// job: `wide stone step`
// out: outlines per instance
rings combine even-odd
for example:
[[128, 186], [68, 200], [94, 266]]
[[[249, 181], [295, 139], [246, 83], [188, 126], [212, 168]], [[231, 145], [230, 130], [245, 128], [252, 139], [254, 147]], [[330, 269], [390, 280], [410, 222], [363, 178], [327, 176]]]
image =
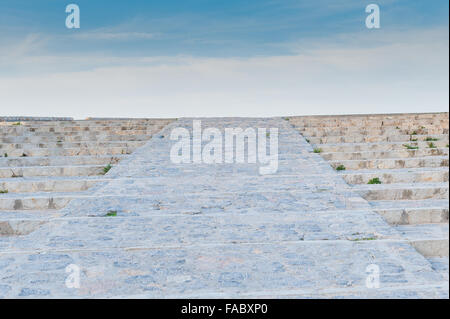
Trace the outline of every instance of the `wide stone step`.
[[378, 136], [401, 135], [410, 135], [414, 140], [414, 135], [436, 135], [449, 134], [449, 129], [447, 128], [436, 127], [422, 128], [414, 130], [402, 130], [394, 128], [394, 127], [376, 128], [369, 130], [365, 128], [356, 128], [352, 127], [348, 128], [336, 128], [322, 127], [320, 128], [307, 128], [303, 129], [299, 128], [301, 131], [302, 135], [309, 137], [315, 137], [338, 136], [350, 135], [373, 136]]
[[346, 128], [375, 129], [391, 128], [393, 127], [399, 130], [405, 130], [410, 131], [422, 128], [426, 129], [430, 127], [440, 127], [448, 129], [449, 125], [448, 119], [444, 120], [430, 120], [416, 121], [410, 122], [399, 120], [388, 122], [381, 120], [371, 121], [357, 120], [347, 121], [349, 120], [341, 121], [333, 121], [321, 120], [313, 122], [303, 122], [293, 119], [289, 122], [299, 129], [322, 128], [337, 129]]
[[[130, 248], [104, 250], [99, 249], [83, 251], [79, 246], [72, 250], [50, 251], [43, 253], [11, 253], [0, 256], [4, 278], [0, 297], [91, 297], [123, 297], [208, 298], [241, 297], [263, 295], [267, 297], [298, 295], [311, 298], [356, 295], [362, 297], [405, 296], [423, 286], [427, 287], [427, 293], [413, 296], [444, 297], [449, 294], [443, 290], [442, 276], [432, 270], [431, 265], [410, 246], [404, 243], [380, 242], [319, 241], [315, 244], [305, 241], [291, 243], [275, 242], [271, 245], [263, 244], [233, 244], [178, 246], [174, 247], [157, 245], [135, 249]], [[70, 263], [81, 267], [81, 289], [67, 289], [64, 284], [67, 277], [66, 268]], [[373, 264], [378, 265], [380, 272], [380, 291], [366, 287], [367, 267]]]
[[347, 169], [351, 170], [370, 169], [392, 169], [409, 168], [432, 167], [430, 168], [439, 167], [449, 167], [449, 160], [448, 156], [430, 156], [428, 157], [404, 158], [381, 159], [363, 160], [346, 160], [330, 161], [330, 165], [334, 168], [343, 165]]
[[352, 188], [367, 200], [371, 201], [380, 200], [410, 200], [433, 199], [449, 199], [449, 190], [448, 183], [414, 183], [408, 184], [404, 184], [358, 185], [354, 185]]
[[75, 165], [73, 166], [86, 165], [98, 165], [117, 164], [121, 160], [127, 157], [129, 155], [107, 155], [87, 156], [82, 155], [78, 156], [38, 156], [16, 157], [0, 157], [0, 167], [17, 167], [44, 166], [68, 166]]
[[308, 137], [311, 143], [316, 144], [322, 144], [345, 143], [367, 143], [390, 142], [403, 142], [407, 143], [412, 142], [426, 141], [433, 142], [433, 140], [438, 141], [443, 141], [448, 143], [449, 139], [448, 135], [447, 134], [443, 135], [383, 135], [377, 136], [355, 135], [336, 136], [314, 137]]
[[439, 200], [433, 199], [429, 199], [427, 200], [407, 200], [385, 201], [386, 200], [378, 201], [369, 201], [370, 204], [376, 212], [383, 216], [383, 217], [388, 223], [396, 225], [422, 224], [437, 223], [449, 223], [449, 203], [448, 199]]
[[[156, 190], [141, 195], [129, 195], [128, 191], [119, 195], [99, 194], [92, 195], [87, 192], [74, 194], [54, 193], [23, 194], [11, 193], [0, 195], [0, 203], [3, 199], [6, 204], [0, 210], [6, 210], [23, 209], [19, 206], [14, 209], [14, 199], [41, 197], [49, 198], [49, 197], [67, 204], [67, 197], [74, 200], [71, 203], [71, 214], [79, 216], [85, 216], [97, 211], [101, 214], [105, 214], [109, 210], [133, 214], [153, 214], [158, 211], [167, 214], [185, 214], [189, 215], [204, 214], [214, 214], [226, 212], [238, 214], [251, 212], [267, 213], [293, 211], [299, 212], [333, 210], [358, 209], [370, 209], [369, 205], [359, 197], [354, 198], [357, 194], [344, 191], [340, 193], [334, 193], [326, 191], [318, 191], [313, 193], [303, 192], [255, 192], [242, 194], [211, 192], [198, 192], [197, 194], [169, 193]], [[33, 201], [29, 200], [30, 205], [25, 209], [40, 209], [47, 207], [45, 203], [33, 208]]]
[[29, 143], [17, 144], [10, 144], [0, 143], [0, 152], [10, 152], [19, 149], [24, 149], [47, 148], [51, 149], [58, 148], [82, 148], [113, 147], [132, 148], [136, 148], [141, 146], [145, 144], [145, 142], [139, 141], [117, 142], [115, 141], [108, 141], [104, 142], [72, 142], [50, 143], [45, 143], [33, 144]]
[[136, 133], [138, 135], [144, 135], [151, 134], [162, 129], [165, 125], [156, 125], [152, 126], [132, 127], [111, 127], [107, 126], [101, 127], [26, 127], [16, 126], [4, 127], [0, 127], [0, 136], [17, 136], [33, 134], [34, 135], [42, 135], [46, 136], [50, 133], [52, 134], [71, 135], [75, 133], [85, 133], [90, 132], [105, 133], [123, 135], [132, 135]]
[[426, 257], [449, 257], [449, 224], [424, 224], [422, 225], [406, 225], [396, 226], [396, 228], [402, 235], [406, 239], [423, 255]]
[[449, 170], [445, 167], [440, 167], [438, 168], [430, 168], [390, 169], [368, 170], [358, 170], [350, 171], [344, 170], [341, 174], [348, 184], [368, 184], [372, 179], [378, 178], [382, 184], [403, 183], [412, 183], [435, 182], [449, 182]]
[[39, 136], [35, 135], [25, 136], [16, 136], [0, 137], [0, 143], [12, 143], [16, 144], [27, 143], [34, 144], [64, 142], [76, 142], [80, 143], [87, 142], [109, 142], [107, 141], [116, 142], [143, 141], [146, 141], [151, 138], [151, 135], [128, 135], [106, 134], [91, 134], [93, 133], [85, 134], [81, 133], [79, 134], [65, 135], [49, 134], [46, 136], [41, 135]]
[[46, 177], [42, 178], [20, 178], [0, 179], [0, 190], [8, 191], [8, 193], [44, 192], [72, 192], [85, 191], [99, 182], [104, 180], [99, 178], [90, 178], [86, 177], [78, 178], [63, 178]]
[[130, 154], [137, 148], [131, 147], [80, 147], [78, 148], [45, 148], [23, 149], [16, 149], [6, 152], [4, 151], [0, 153], [4, 158], [9, 157], [32, 157], [36, 156], [38, 157], [61, 156], [88, 156], [111, 155], [125, 155]]
[[105, 165], [72, 165], [68, 166], [66, 165], [64, 166], [43, 166], [21, 167], [0, 167], [0, 178], [30, 177], [39, 176], [86, 176], [101, 175], [104, 171]]
[[359, 160], [363, 159], [365, 160], [369, 159], [396, 158], [410, 158], [414, 157], [437, 156], [449, 156], [449, 148], [428, 148], [424, 149], [410, 150], [406, 148], [402, 150], [382, 151], [375, 152], [374, 151], [358, 152], [343, 152], [321, 153], [322, 157], [327, 160], [331, 161], [336, 160]]
[[[418, 147], [419, 150], [427, 149], [431, 149], [429, 146], [429, 142], [383, 142], [381, 143], [350, 143], [328, 144], [324, 144], [316, 145], [316, 147], [321, 149], [325, 153], [332, 153], [343, 152], [347, 153], [362, 152], [380, 152], [397, 151], [401, 151], [408, 150], [408, 147]], [[437, 149], [444, 148], [448, 148], [448, 142], [440, 140], [442, 141], [434, 141], [432, 142]]]

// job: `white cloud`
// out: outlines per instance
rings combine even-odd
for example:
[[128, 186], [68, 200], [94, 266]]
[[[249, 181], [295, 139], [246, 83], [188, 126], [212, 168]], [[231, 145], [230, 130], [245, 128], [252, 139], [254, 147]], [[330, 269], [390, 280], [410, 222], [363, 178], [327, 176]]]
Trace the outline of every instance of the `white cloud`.
[[[94, 68], [88, 71], [39, 74], [13, 77], [0, 76], [0, 115], [36, 115], [85, 117], [90, 116], [159, 117], [206, 116], [278, 116], [285, 115], [444, 111], [448, 109], [448, 38], [441, 37], [443, 30], [427, 31], [413, 36], [399, 35], [398, 39], [393, 38], [378, 46], [343, 46], [318, 45], [312, 50], [293, 56], [257, 57], [247, 59], [229, 58], [194, 58], [190, 57], [125, 59], [109, 57], [111, 65]], [[52, 63], [53, 59], [47, 57], [42, 63]], [[79, 57], [72, 60], [89, 59], [89, 57]], [[33, 63], [40, 63], [36, 56]]]
[[134, 32], [118, 32], [96, 31], [91, 32], [83, 32], [74, 34], [73, 37], [78, 39], [89, 40], [126, 40], [147, 39], [153, 39], [159, 35], [156, 33]]

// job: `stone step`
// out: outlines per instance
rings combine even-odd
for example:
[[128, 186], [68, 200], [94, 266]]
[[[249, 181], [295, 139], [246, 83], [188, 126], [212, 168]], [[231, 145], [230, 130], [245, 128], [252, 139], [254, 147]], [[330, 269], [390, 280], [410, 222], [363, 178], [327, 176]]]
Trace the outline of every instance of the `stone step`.
[[440, 126], [449, 123], [448, 113], [444, 113], [440, 114], [437, 114], [433, 116], [426, 116], [392, 115], [393, 116], [385, 114], [371, 117], [369, 116], [336, 116], [332, 117], [320, 116], [290, 117], [287, 119], [292, 123], [301, 127], [328, 127], [332, 126], [359, 127], [372, 127], [395, 126], [393, 127], [402, 126], [415, 126], [419, 127], [423, 125]]
[[125, 155], [130, 154], [136, 149], [133, 147], [80, 147], [78, 148], [51, 148], [53, 149], [45, 148], [23, 149], [16, 149], [5, 152], [6, 151], [0, 152], [3, 158], [20, 157], [30, 157], [69, 156], [88, 156], [121, 155]]
[[361, 160], [344, 160], [330, 161], [329, 163], [334, 169], [343, 164], [345, 168], [349, 170], [374, 169], [391, 169], [410, 168], [429, 167], [433, 168], [438, 167], [449, 167], [449, 160], [448, 156], [430, 156], [428, 157], [402, 158], [381, 159]]
[[[380, 152], [397, 151], [401, 151], [408, 150], [408, 146], [413, 147], [418, 147], [418, 150], [430, 149], [429, 142], [409, 142], [405, 143], [401, 142], [384, 142], [382, 143], [351, 143], [329, 144], [324, 144], [316, 145], [316, 147], [321, 149], [323, 153], [332, 153], [343, 152], [347, 153], [362, 152]], [[448, 148], [448, 142], [444, 141], [435, 141], [431, 143], [433, 143], [437, 149], [444, 148]]]
[[[88, 192], [70, 193], [14, 193], [0, 194], [0, 210], [13, 210], [17, 209], [36, 210], [48, 208], [52, 198], [54, 203], [63, 203], [63, 205], [57, 205], [58, 209], [66, 204], [71, 200], [72, 215], [84, 215], [95, 210], [102, 212], [108, 209], [136, 214], [161, 211], [167, 214], [184, 213], [189, 215], [228, 212], [237, 213], [251, 211], [257, 211], [261, 213], [272, 212], [293, 211], [351, 209], [370, 208], [365, 201], [353, 201], [356, 194], [343, 189], [338, 192], [333, 192], [329, 189], [317, 190], [313, 192], [307, 190], [303, 191], [258, 191], [241, 193], [229, 192], [220, 192], [212, 189], [209, 191], [199, 190], [195, 193], [182, 193], [179, 189], [173, 190], [156, 185], [146, 191], [141, 191], [139, 185], [125, 182], [120, 183], [126, 187], [134, 186], [134, 191], [128, 190], [125, 194], [117, 189], [112, 189], [107, 187], [97, 190], [95, 197]], [[22, 200], [26, 199], [27, 205], [16, 204], [16, 200]]]
[[20, 178], [0, 179], [0, 190], [6, 190], [10, 193], [23, 193], [46, 192], [73, 192], [84, 191], [104, 180], [99, 178], [91, 178], [87, 177], [75, 178], [63, 178], [46, 177], [42, 178]]
[[423, 255], [426, 257], [449, 257], [449, 224], [422, 224], [420, 225], [404, 225], [396, 226], [397, 231], [406, 239], [411, 242], [414, 247]]
[[0, 127], [0, 136], [9, 136], [14, 135], [18, 136], [32, 133], [34, 135], [41, 135], [41, 134], [45, 136], [49, 133], [53, 134], [70, 135], [74, 133], [84, 133], [91, 132], [106, 133], [124, 135], [134, 134], [141, 135], [151, 134], [162, 129], [165, 125], [155, 125], [153, 126], [122, 127], [112, 127], [108, 126], [100, 127], [81, 127], [77, 126], [73, 127], [24, 127], [20, 126]]
[[117, 164], [121, 160], [128, 157], [130, 155], [102, 155], [90, 156], [81, 155], [77, 156], [40, 156], [18, 157], [0, 157], [0, 167], [15, 167], [48, 166], [65, 166], [94, 165], [98, 165]]
[[114, 142], [145, 141], [151, 138], [151, 135], [128, 135], [106, 134], [76, 134], [59, 136], [55, 134], [48, 134], [47, 136], [39, 135], [29, 135], [0, 137], [0, 143], [19, 144], [23, 143], [36, 144], [46, 143], [67, 142], [76, 142], [80, 143], [87, 142], [105, 142], [109, 141]]
[[353, 128], [366, 129], [386, 129], [394, 128], [400, 130], [404, 130], [411, 131], [419, 129], [425, 129], [435, 127], [440, 127], [445, 129], [449, 129], [449, 124], [448, 120], [431, 120], [423, 121], [405, 122], [400, 120], [392, 122], [386, 123], [385, 124], [383, 120], [371, 121], [355, 120], [357, 121], [343, 121], [339, 122], [333, 121], [318, 121], [314, 123], [308, 123], [291, 120], [290, 119], [290, 123], [295, 127], [302, 130], [326, 128], [331, 129]]
[[86, 176], [101, 175], [106, 165], [64, 165], [62, 166], [43, 166], [21, 167], [0, 167], [0, 178], [30, 177], [43, 176], [41, 177], [50, 176]]
[[373, 201], [369, 202], [373, 209], [382, 216], [389, 223], [395, 225], [424, 224], [435, 223], [449, 223], [449, 201], [445, 199], [441, 200], [431, 199], [425, 200], [417, 200]]
[[[120, 213], [113, 217], [107, 217], [105, 211], [100, 217], [77, 217], [67, 216], [40, 220], [47, 223], [44, 227], [27, 238], [20, 238], [20, 244], [11, 247], [14, 251], [23, 250], [31, 250], [39, 239], [41, 250], [57, 250], [69, 248], [67, 239], [76, 240], [77, 244], [81, 244], [84, 249], [94, 248], [98, 243], [98, 235], [114, 238], [113, 242], [107, 241], [100, 245], [104, 248], [116, 248], [118, 244], [129, 247], [149, 246], [161, 244], [161, 246], [224, 244], [279, 242], [320, 241], [348, 241], [352, 242], [369, 240], [402, 240], [401, 236], [390, 227], [386, 225], [378, 215], [374, 213], [353, 222], [341, 224], [342, 217], [351, 219], [353, 212], [347, 211], [340, 215], [333, 212], [312, 212], [301, 214], [295, 212], [265, 213], [263, 220], [261, 215], [255, 212], [241, 215], [227, 214], [193, 215], [179, 214], [167, 215], [161, 212], [141, 217]], [[15, 218], [10, 220], [14, 222], [23, 221], [40, 221], [36, 218]], [[370, 221], [381, 226], [375, 235]], [[43, 236], [48, 230], [52, 230], [52, 234]], [[5, 220], [4, 216], [0, 216], [1, 220]], [[174, 236], [175, 228], [178, 233]]]
[[445, 167], [441, 167], [437, 168], [427, 168], [395, 169], [364, 170], [345, 170], [340, 173], [348, 184], [368, 184], [372, 179], [377, 178], [381, 181], [382, 184], [403, 183], [413, 183], [436, 182], [449, 182], [449, 170]]
[[433, 199], [449, 199], [449, 190], [448, 183], [400, 183], [398, 184], [365, 185], [355, 185], [351, 187], [368, 201], [385, 200], [410, 200]]
[[59, 148], [65, 149], [66, 148], [86, 148], [111, 147], [132, 148], [136, 148], [141, 146], [145, 144], [145, 142], [139, 141], [115, 142], [117, 141], [107, 141], [103, 142], [72, 142], [50, 143], [45, 143], [33, 144], [29, 143], [17, 144], [10, 144], [0, 143], [0, 152], [10, 152], [19, 149], [25, 149], [46, 148], [50, 149]]
[[[448, 295], [441, 275], [433, 271], [429, 263], [410, 246], [404, 243], [356, 242], [340, 241], [334, 242], [320, 241], [316, 244], [307, 241], [290, 243], [275, 242], [271, 245], [263, 244], [229, 244], [164, 247], [154, 245], [150, 247], [106, 249], [84, 250], [78, 247], [71, 250], [4, 254], [0, 256], [3, 277], [0, 298], [49, 298], [56, 296], [63, 298], [118, 298], [122, 297], [161, 298], [238, 298], [262, 295], [267, 297], [299, 295], [305, 298], [334, 297], [357, 295], [361, 298], [386, 296], [402, 298], [411, 294], [415, 297], [444, 298]], [[80, 284], [83, 289], [67, 289], [64, 284], [67, 278], [66, 267], [71, 264], [78, 265], [81, 273]], [[380, 290], [366, 288], [367, 266], [377, 264], [380, 270]], [[426, 293], [419, 287], [427, 287]]]
[[412, 136], [413, 140], [415, 135], [434, 135], [449, 134], [449, 128], [434, 127], [422, 128], [411, 130], [397, 129], [393, 127], [375, 128], [368, 130], [365, 127], [361, 128], [356, 128], [352, 127], [346, 128], [336, 128], [322, 127], [320, 128], [306, 128], [302, 129], [300, 128], [302, 135], [309, 137], [343, 136], [346, 135], [371, 136], [405, 135]]
[[70, 118], [40, 118], [36, 120], [32, 118], [10, 118], [5, 122], [0, 116], [0, 125], [10, 126], [14, 126], [18, 121], [22, 125], [37, 125], [48, 126], [50, 125], [63, 126], [86, 125], [84, 126], [103, 125], [121, 125], [128, 124], [126, 125], [137, 124], [151, 124], [167, 122], [173, 121], [173, 119], [153, 118], [109, 118], [89, 118], [81, 120], [74, 120]]
[[[334, 136], [316, 137], [308, 137], [308, 138], [312, 144], [325, 144], [348, 143], [368, 143], [391, 142], [403, 142], [407, 143], [417, 141], [426, 141], [429, 139], [436, 139], [436, 141], [443, 141], [448, 144], [449, 138], [448, 134], [442, 134], [440, 135], [383, 135], [377, 136], [355, 135]], [[430, 142], [436, 142], [431, 140], [430, 140]]]
[[405, 149], [401, 150], [381, 151], [352, 152], [335, 152], [327, 153], [321, 152], [321, 156], [325, 159], [329, 161], [338, 160], [359, 160], [363, 159], [365, 160], [369, 159], [396, 158], [409, 158], [414, 157], [437, 156], [449, 156], [449, 148], [428, 148], [413, 150]]

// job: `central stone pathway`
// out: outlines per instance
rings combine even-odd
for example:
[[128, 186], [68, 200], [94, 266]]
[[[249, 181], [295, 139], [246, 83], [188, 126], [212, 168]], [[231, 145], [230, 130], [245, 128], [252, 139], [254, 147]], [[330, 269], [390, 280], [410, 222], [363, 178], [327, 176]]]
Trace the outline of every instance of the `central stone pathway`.
[[[0, 237], [0, 297], [42, 297], [46, 298], [87, 297], [213, 298], [232, 297], [238, 298], [275, 297], [448, 298], [448, 281], [432, 269], [430, 263], [377, 214], [311, 147], [302, 136], [283, 119], [202, 119], [202, 128], [213, 127], [222, 130], [227, 127], [279, 128], [279, 161], [277, 174], [259, 175], [259, 164], [172, 164], [169, 155], [174, 142], [169, 139], [172, 129], [182, 126], [192, 131], [192, 119], [181, 119], [170, 124], [145, 145], [123, 160], [108, 173], [108, 180], [100, 183], [71, 201], [61, 212], [61, 217], [47, 219], [36, 216], [41, 226], [29, 235], [16, 237]], [[66, 267], [72, 264], [80, 269], [80, 285], [78, 289], [66, 287]], [[380, 288], [367, 288], [366, 283], [370, 264], [379, 268]]]

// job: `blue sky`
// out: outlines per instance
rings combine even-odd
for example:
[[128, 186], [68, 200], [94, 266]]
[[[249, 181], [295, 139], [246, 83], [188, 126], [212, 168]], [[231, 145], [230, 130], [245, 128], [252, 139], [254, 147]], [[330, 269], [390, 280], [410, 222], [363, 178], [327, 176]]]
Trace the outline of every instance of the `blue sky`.
[[[0, 84], [6, 83], [0, 91], [0, 114], [66, 115], [80, 117], [92, 115], [101, 116], [106, 110], [116, 116], [134, 115], [139, 116], [259, 115], [266, 116], [279, 114], [375, 113], [382, 111], [424, 111], [439, 110], [448, 105], [448, 90], [444, 89], [448, 82], [448, 0], [400, 0], [360, 1], [356, 0], [274, 1], [258, 0], [198, 1], [122, 1], [88, 0], [69, 1], [55, 0], [0, 0]], [[365, 7], [370, 3], [379, 4], [381, 11], [381, 29], [370, 30], [365, 27]], [[65, 6], [70, 3], [78, 4], [81, 11], [81, 28], [69, 30], [65, 26]], [[376, 93], [377, 98], [363, 108], [364, 95]], [[71, 94], [70, 87], [79, 91], [76, 98]], [[40, 83], [37, 89], [32, 83], [38, 79]], [[328, 98], [318, 92], [331, 92]], [[24, 91], [29, 92], [29, 98], [22, 96]], [[64, 100], [67, 107], [61, 109]]]

